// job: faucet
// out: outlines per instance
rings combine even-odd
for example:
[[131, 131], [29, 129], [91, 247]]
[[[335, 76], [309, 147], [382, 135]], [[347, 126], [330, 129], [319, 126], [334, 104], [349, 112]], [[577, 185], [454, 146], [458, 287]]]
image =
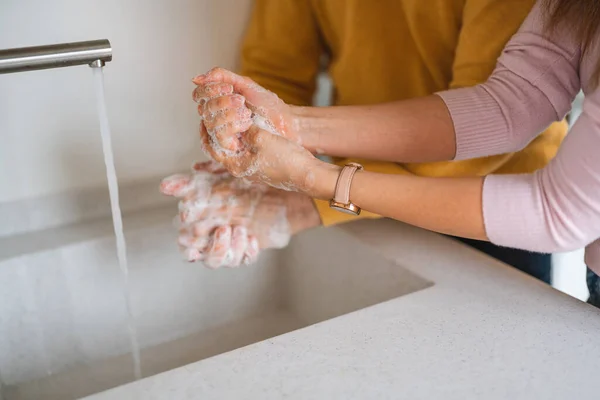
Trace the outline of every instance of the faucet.
[[73, 66], [86, 64], [93, 68], [100, 68], [112, 60], [112, 50], [110, 42], [106, 39], [90, 41], [58, 44], [42, 46], [29, 47], [0, 50], [0, 74]]

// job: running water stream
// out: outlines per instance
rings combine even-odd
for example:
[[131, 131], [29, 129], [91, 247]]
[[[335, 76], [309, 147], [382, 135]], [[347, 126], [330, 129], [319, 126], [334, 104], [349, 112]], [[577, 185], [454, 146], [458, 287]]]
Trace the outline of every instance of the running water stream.
[[92, 68], [94, 76], [95, 88], [97, 99], [97, 110], [99, 118], [103, 150], [110, 197], [111, 209], [114, 229], [116, 240], [117, 254], [119, 266], [123, 275], [124, 285], [124, 295], [128, 319], [128, 329], [134, 368], [134, 375], [136, 379], [141, 379], [141, 373], [140, 352], [134, 318], [131, 303], [131, 298], [129, 286], [129, 273], [126, 250], [126, 244], [123, 231], [122, 216], [119, 203], [119, 196], [117, 178], [114, 163], [109, 122], [106, 107], [104, 85], [103, 68]]

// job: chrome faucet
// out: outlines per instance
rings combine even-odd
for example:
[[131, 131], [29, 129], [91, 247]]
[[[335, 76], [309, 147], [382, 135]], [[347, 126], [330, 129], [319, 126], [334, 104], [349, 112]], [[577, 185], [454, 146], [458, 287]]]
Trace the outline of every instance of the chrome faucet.
[[93, 68], [99, 68], [112, 60], [112, 50], [110, 42], [105, 39], [101, 40], [69, 43], [41, 46], [29, 47], [0, 50], [0, 74], [73, 66], [86, 64]]

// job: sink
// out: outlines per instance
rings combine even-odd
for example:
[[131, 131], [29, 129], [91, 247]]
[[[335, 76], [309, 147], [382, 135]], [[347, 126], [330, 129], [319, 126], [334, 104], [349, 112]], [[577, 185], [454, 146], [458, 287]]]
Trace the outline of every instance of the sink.
[[[265, 252], [257, 264], [239, 269], [210, 270], [182, 261], [174, 243], [175, 232], [169, 223], [173, 208], [169, 207], [127, 215], [125, 221], [130, 267], [130, 293], [141, 354], [143, 377], [149, 376], [210, 357], [430, 287], [432, 283], [383, 257], [338, 228], [320, 228], [298, 235], [285, 250]], [[117, 265], [110, 223], [96, 223], [93, 228], [76, 227], [77, 235], [65, 227], [35, 233], [36, 240], [47, 244], [36, 247], [18, 246], [14, 238], [4, 242], [5, 256], [0, 255], [0, 282], [4, 285], [0, 295], [0, 379], [3, 385], [3, 400], [46, 399], [74, 399], [114, 387], [134, 380], [127, 325], [123, 279]], [[4, 246], [0, 237], [0, 254]]]

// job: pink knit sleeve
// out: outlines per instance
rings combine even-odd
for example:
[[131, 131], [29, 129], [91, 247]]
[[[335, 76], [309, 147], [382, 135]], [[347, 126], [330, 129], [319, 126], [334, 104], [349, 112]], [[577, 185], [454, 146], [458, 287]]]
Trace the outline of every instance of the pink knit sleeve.
[[509, 41], [498, 61], [496, 68], [487, 82], [472, 88], [466, 88], [437, 93], [446, 103], [454, 123], [457, 143], [456, 160], [513, 152], [523, 148], [554, 121], [562, 120], [571, 108], [571, 104], [581, 87], [579, 77], [580, 46], [571, 40], [564, 40], [569, 36], [556, 34], [563, 40], [549, 40], [543, 31], [542, 16], [539, 5], [536, 5], [517, 34]]
[[[457, 146], [456, 159], [470, 158], [514, 151], [522, 148], [554, 121], [562, 119], [570, 109], [572, 101], [584, 82], [584, 91], [588, 82], [590, 68], [580, 68], [581, 51], [579, 44], [573, 42], [567, 32], [548, 38], [542, 28], [542, 16], [538, 3], [520, 30], [510, 41], [499, 60], [496, 70], [486, 83], [475, 87], [440, 93], [450, 112], [455, 127]], [[600, 238], [600, 115], [600, 91], [588, 87], [582, 115], [567, 137], [554, 160], [545, 168], [533, 174], [519, 175], [489, 176], [485, 179], [483, 191], [483, 210], [486, 232], [491, 241], [500, 245], [537, 251], [552, 252], [580, 248]], [[600, 60], [600, 51], [595, 50], [586, 56], [586, 60]]]
[[483, 191], [483, 212], [486, 231], [490, 240], [499, 245], [549, 253], [579, 249], [593, 242], [600, 237], [600, 89], [586, 96], [584, 103], [584, 111], [565, 139], [557, 155], [547, 167], [533, 174], [513, 175], [490, 175], [485, 179]]
[[493, 73], [486, 83], [473, 87], [437, 93], [445, 102], [451, 114], [456, 134], [456, 160], [514, 152], [522, 149], [553, 122], [562, 120], [571, 108], [571, 104], [581, 87], [579, 77], [580, 46], [575, 42], [568, 39], [569, 35], [555, 35], [559, 40], [549, 40], [545, 34], [542, 21], [542, 13], [538, 3], [525, 21], [522, 26], [505, 47]]

